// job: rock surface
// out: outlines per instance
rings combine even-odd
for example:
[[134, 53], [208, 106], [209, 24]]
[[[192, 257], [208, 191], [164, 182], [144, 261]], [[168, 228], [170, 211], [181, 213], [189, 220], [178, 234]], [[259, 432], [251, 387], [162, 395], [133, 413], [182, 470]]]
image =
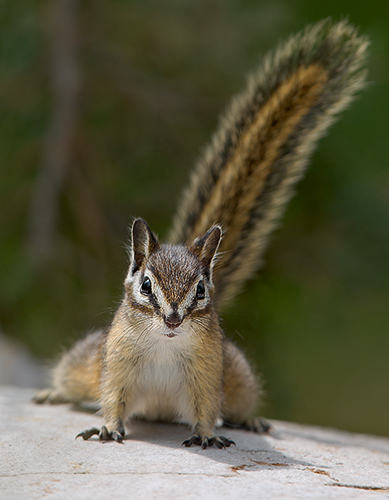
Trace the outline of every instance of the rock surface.
[[89, 442], [74, 438], [77, 433], [93, 426], [99, 427], [103, 421], [95, 414], [74, 409], [70, 406], [39, 406], [31, 403], [32, 390], [3, 386], [0, 390], [0, 496], [1, 500], [68, 499], [199, 499], [330, 499], [334, 498], [361, 499], [389, 498], [389, 439], [385, 438], [347, 433], [331, 429], [273, 421], [273, 429], [269, 435], [258, 435], [243, 431], [223, 429], [221, 433], [232, 438], [237, 444], [225, 450], [180, 447], [181, 443], [191, 433], [183, 426], [166, 425], [139, 422], [132, 425], [123, 444], [99, 442], [92, 438]]

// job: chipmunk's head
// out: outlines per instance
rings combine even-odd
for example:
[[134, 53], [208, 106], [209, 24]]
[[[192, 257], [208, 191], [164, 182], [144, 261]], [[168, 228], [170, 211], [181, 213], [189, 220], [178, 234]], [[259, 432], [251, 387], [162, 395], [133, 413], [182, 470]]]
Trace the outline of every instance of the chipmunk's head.
[[191, 246], [179, 245], [161, 245], [155, 235], [144, 220], [139, 218], [134, 221], [132, 229], [131, 263], [125, 283], [127, 298], [131, 305], [141, 313], [156, 318], [161, 332], [169, 337], [173, 337], [179, 334], [187, 321], [205, 314], [212, 308], [212, 300], [213, 290], [212, 273], [215, 257], [223, 233], [219, 226], [214, 226], [209, 229], [204, 236], [196, 239]]

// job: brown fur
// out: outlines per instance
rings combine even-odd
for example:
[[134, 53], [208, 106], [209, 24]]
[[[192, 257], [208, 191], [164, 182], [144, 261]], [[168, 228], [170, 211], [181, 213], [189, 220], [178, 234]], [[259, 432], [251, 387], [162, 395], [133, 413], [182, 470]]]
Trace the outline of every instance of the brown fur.
[[259, 69], [250, 76], [246, 90], [234, 98], [222, 119], [210, 145], [204, 152], [192, 174], [189, 184], [178, 207], [169, 240], [174, 243], [190, 241], [216, 222], [221, 224], [225, 233], [220, 249], [220, 260], [214, 274], [217, 304], [234, 296], [259, 267], [271, 233], [275, 228], [286, 205], [293, 193], [293, 187], [302, 176], [318, 140], [364, 84], [365, 74], [362, 68], [368, 43], [365, 37], [358, 37], [355, 29], [345, 21], [334, 25], [329, 21], [323, 21], [292, 38], [276, 52], [267, 56]]
[[53, 370], [53, 389], [43, 390], [37, 393], [34, 399], [38, 403], [49, 402], [53, 404], [59, 403], [72, 402], [77, 403], [85, 401], [98, 401], [100, 398], [100, 387], [102, 364], [102, 350], [106, 337], [105, 332], [99, 331], [91, 333], [76, 343], [71, 350], [65, 353]]
[[[242, 352], [223, 336], [214, 304], [235, 294], [259, 266], [269, 237], [293, 191], [293, 186], [302, 176], [309, 158], [318, 140], [363, 84], [365, 75], [361, 68], [367, 44], [365, 38], [357, 37], [355, 29], [345, 22], [335, 24], [325, 21], [292, 38], [273, 55], [268, 56], [261, 68], [250, 78], [247, 89], [234, 99], [210, 145], [195, 169], [176, 216], [170, 238], [172, 245], [161, 245], [145, 221], [137, 218], [132, 227], [131, 265], [125, 282], [125, 296], [107, 333], [92, 333], [65, 354], [54, 371], [53, 389], [38, 393], [36, 402], [55, 402], [93, 400], [100, 402], [105, 423], [101, 430], [91, 429], [80, 434], [85, 440], [98, 432], [101, 439], [122, 440], [125, 418], [141, 416], [153, 420], [181, 421], [191, 425], [195, 434], [183, 444], [230, 446], [231, 440], [212, 434], [217, 420], [259, 431], [262, 427], [256, 419], [248, 420], [261, 395], [261, 385]], [[217, 222], [224, 224], [225, 236], [221, 241], [221, 229]], [[219, 264], [214, 268], [216, 252], [220, 249]]]
[[232, 424], [243, 424], [247, 419], [255, 411], [261, 395], [261, 386], [258, 379], [254, 374], [247, 360], [241, 351], [232, 342], [224, 341], [224, 360], [223, 364], [224, 368], [223, 379], [223, 393], [222, 416], [223, 420]]

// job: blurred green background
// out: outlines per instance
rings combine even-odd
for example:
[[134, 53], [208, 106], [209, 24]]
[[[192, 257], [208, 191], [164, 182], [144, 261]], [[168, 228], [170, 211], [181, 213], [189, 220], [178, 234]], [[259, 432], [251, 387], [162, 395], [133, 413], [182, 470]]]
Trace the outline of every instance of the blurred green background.
[[388, 333], [389, 299], [389, 142], [387, 138], [389, 107], [389, 5], [388, 1], [236, 0], [84, 0], [20, 0], [0, 4], [0, 152], [1, 166], [0, 189], [0, 325], [5, 334], [22, 340], [34, 354], [49, 360], [89, 329], [107, 324], [121, 298], [127, 263], [128, 226], [134, 216], [143, 216], [161, 237], [167, 232], [181, 190], [196, 158], [214, 130], [218, 116], [232, 95], [243, 87], [246, 74], [257, 64], [264, 53], [292, 33], [327, 16], [339, 19], [346, 17], [370, 37], [369, 85], [320, 143], [309, 170], [267, 252], [265, 267], [223, 315], [223, 329], [241, 346], [263, 374], [267, 395], [264, 416], [332, 426], [355, 431], [389, 435], [389, 337]]

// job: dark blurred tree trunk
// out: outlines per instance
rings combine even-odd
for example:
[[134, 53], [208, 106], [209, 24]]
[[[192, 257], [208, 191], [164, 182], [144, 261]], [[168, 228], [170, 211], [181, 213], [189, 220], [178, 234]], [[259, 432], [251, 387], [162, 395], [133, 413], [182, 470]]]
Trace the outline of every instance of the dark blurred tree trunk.
[[53, 254], [61, 189], [65, 178], [73, 159], [73, 151], [74, 141], [79, 121], [81, 81], [80, 70], [77, 58], [78, 46], [77, 12], [79, 0], [51, 0], [49, 16], [50, 70], [52, 90], [52, 114], [43, 151], [41, 167], [36, 179], [32, 194], [29, 216], [28, 233], [28, 251], [31, 257], [35, 262], [42, 263]]

